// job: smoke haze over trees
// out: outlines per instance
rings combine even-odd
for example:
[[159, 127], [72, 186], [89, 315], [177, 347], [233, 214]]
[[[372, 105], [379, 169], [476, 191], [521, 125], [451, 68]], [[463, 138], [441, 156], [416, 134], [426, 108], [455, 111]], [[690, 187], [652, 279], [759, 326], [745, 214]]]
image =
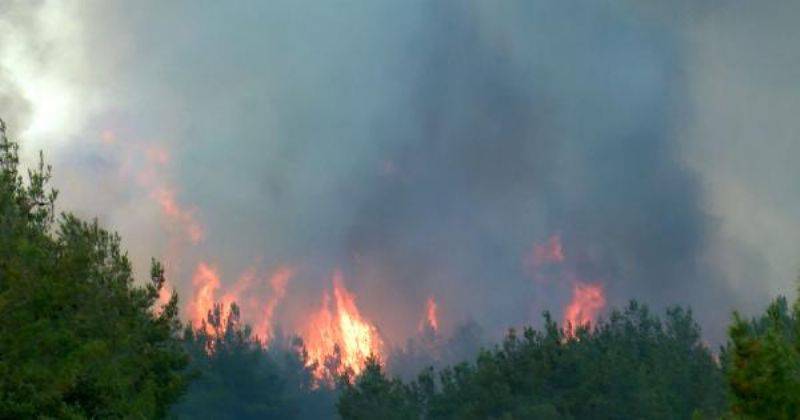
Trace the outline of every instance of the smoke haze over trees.
[[[199, 324], [187, 323], [181, 337], [177, 294], [164, 298], [165, 275], [160, 263], [152, 261], [151, 281], [143, 287], [134, 285], [128, 260], [117, 235], [69, 214], [54, 215], [56, 192], [49, 188], [50, 170], [43, 162], [24, 179], [18, 172], [17, 144], [6, 139], [4, 123], [0, 122], [0, 306], [0, 416], [80, 418], [112, 417], [177, 418], [334, 418], [336, 412], [343, 419], [488, 418], [699, 418], [726, 416], [794, 418], [800, 413], [798, 394], [800, 299], [789, 309], [786, 298], [777, 298], [762, 317], [748, 321], [735, 313], [729, 341], [717, 359], [701, 339], [701, 331], [688, 309], [670, 307], [663, 321], [633, 300], [623, 311], [612, 310], [607, 319], [559, 325], [545, 311], [543, 331], [525, 327], [520, 337], [512, 329], [501, 344], [479, 351], [475, 361], [468, 356], [482, 341], [480, 329], [473, 323], [464, 324], [448, 341], [439, 336], [435, 302], [429, 299], [427, 322], [421, 322], [418, 337], [383, 357], [375, 353], [349, 364], [350, 340], [364, 341], [369, 335], [351, 335], [365, 327], [345, 290], [336, 289], [336, 319], [346, 340], [320, 360], [311, 358], [302, 337], [287, 338], [278, 329], [264, 336], [253, 336], [251, 327], [243, 322], [236, 302], [213, 304]], [[386, 376], [387, 362], [401, 375], [420, 369], [418, 378], [406, 382]]]
[[[498, 4], [475, 0], [354, 1], [319, 4], [302, 0], [215, 2], [141, 0], [136, 2], [0, 0], [0, 114], [19, 143], [4, 142], [0, 277], [2, 409], [19, 416], [156, 416], [311, 417], [395, 412], [398, 416], [595, 416], [605, 403], [623, 417], [642, 409], [652, 414], [717, 415], [792, 417], [796, 352], [795, 278], [800, 270], [800, 164], [800, 99], [800, 2], [776, 0], [579, 1], [511, 0]], [[687, 356], [656, 383], [634, 372], [664, 370], [669, 348]], [[543, 383], [510, 383], [496, 372], [535, 372]], [[616, 393], [636, 400], [626, 405], [607, 392], [615, 383], [633, 387]], [[590, 393], [598, 399], [593, 408], [572, 404]], [[39, 151], [58, 169], [52, 181]], [[702, 382], [690, 397], [680, 382]], [[621, 371], [604, 372], [603, 363], [619, 364]]]
[[[494, 7], [471, 1], [309, 5], [291, 1], [249, 2], [242, 6], [89, 2], [38, 5], [22, 1], [5, 2], [0, 19], [0, 104], [15, 129], [25, 134], [24, 156], [32, 156], [44, 145], [63, 173], [56, 185], [65, 193], [63, 207], [105, 222], [122, 233], [136, 271], [145, 272], [152, 254], [160, 257], [171, 274], [171, 286], [190, 300], [193, 274], [202, 261], [216, 268], [223, 289], [254, 265], [269, 271], [283, 264], [298, 268], [275, 315], [287, 331], [301, 329], [308, 296], [321, 295], [331, 270], [342, 269], [364, 312], [393, 344], [401, 345], [415, 333], [419, 308], [430, 294], [440, 299], [443, 328], [449, 332], [466, 319], [478, 320], [494, 340], [508, 326], [538, 323], [543, 309], [558, 315], [571, 298], [573, 280], [603, 284], [608, 304], [622, 306], [633, 297], [659, 310], [676, 302], [689, 304], [713, 343], [722, 340], [728, 314], [734, 307], [751, 314], [771, 295], [795, 293], [790, 282], [797, 272], [799, 200], [790, 181], [800, 176], [785, 156], [797, 155], [795, 61], [796, 6], [792, 2], [680, 1], [665, 5], [624, 0], [620, 2], [510, 2]], [[562, 270], [544, 276], [523, 263], [533, 246], [559, 234], [569, 259]], [[155, 148], [166, 153], [151, 179], [138, 172]], [[256, 325], [255, 314], [243, 304], [242, 318]], [[181, 237], [186, 229], [202, 235], [193, 240]]]

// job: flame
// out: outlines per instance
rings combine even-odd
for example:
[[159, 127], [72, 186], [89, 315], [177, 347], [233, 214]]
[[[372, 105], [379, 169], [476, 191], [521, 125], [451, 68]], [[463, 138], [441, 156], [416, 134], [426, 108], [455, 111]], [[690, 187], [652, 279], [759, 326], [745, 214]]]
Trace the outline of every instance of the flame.
[[215, 296], [216, 290], [220, 288], [220, 282], [219, 277], [215, 269], [204, 262], [200, 262], [197, 267], [194, 275], [192, 281], [194, 292], [192, 299], [188, 307], [189, 315], [193, 323], [200, 325], [210, 311], [212, 310], [215, 303]]
[[330, 294], [326, 291], [323, 296], [321, 308], [312, 315], [303, 335], [308, 355], [308, 365], [318, 364], [315, 374], [319, 380], [324, 379], [325, 373], [322, 367], [329, 358], [338, 356], [340, 360], [333, 373], [341, 373], [348, 369], [357, 374], [361, 371], [367, 358], [371, 355], [380, 357], [383, 347], [383, 343], [375, 326], [361, 316], [355, 302], [355, 296], [343, 286], [341, 273], [337, 271], [333, 278], [333, 294], [335, 307], [332, 308]]
[[[130, 159], [137, 155], [144, 163], [136, 166], [135, 177], [139, 185], [148, 191], [150, 197], [158, 206], [163, 216], [173, 225], [181, 229], [191, 243], [195, 245], [203, 241], [205, 235], [204, 229], [195, 217], [196, 209], [185, 207], [178, 202], [175, 190], [165, 175], [165, 167], [170, 163], [171, 157], [168, 149], [157, 144], [139, 145], [129, 146], [127, 144], [119, 146]], [[104, 132], [103, 141], [108, 145], [114, 145], [116, 141], [116, 136], [107, 136]], [[133, 166], [133, 160], [127, 164]]]
[[599, 312], [605, 307], [606, 301], [604, 290], [602, 285], [598, 283], [588, 283], [576, 282], [573, 286], [573, 294], [572, 299], [565, 309], [563, 322], [567, 329], [571, 331], [579, 326], [588, 325], [594, 322]]
[[172, 287], [169, 283], [165, 281], [162, 286], [162, 287], [159, 291], [159, 295], [156, 304], [157, 307], [162, 307], [168, 304], [174, 292]]
[[151, 196], [159, 205], [163, 214], [173, 221], [178, 223], [185, 231], [190, 240], [194, 244], [198, 244], [204, 239], [204, 229], [195, 219], [193, 209], [185, 209], [180, 206], [175, 198], [174, 190], [165, 186], [155, 187], [151, 192]]
[[292, 270], [284, 267], [277, 270], [271, 277], [269, 281], [272, 293], [261, 311], [261, 319], [257, 322], [254, 332], [261, 339], [263, 344], [267, 345], [273, 334], [272, 325], [273, 327], [273, 314], [278, 304], [284, 297], [286, 293], [286, 285], [293, 274]]
[[230, 289], [225, 292], [220, 300], [224, 308], [229, 308], [231, 304], [236, 303], [237, 305], [244, 306], [245, 302], [243, 300], [244, 296], [244, 292], [251, 288], [256, 279], [256, 272], [254, 268], [250, 267], [241, 275]]
[[275, 309], [286, 293], [286, 285], [294, 271], [286, 267], [281, 267], [272, 274], [267, 282], [271, 290], [270, 295], [262, 307], [258, 298], [246, 296], [264, 290], [257, 288], [257, 274], [254, 268], [250, 268], [244, 272], [232, 286], [217, 300], [217, 291], [223, 288], [217, 270], [202, 261], [198, 266], [192, 280], [194, 291], [192, 299], [189, 305], [189, 316], [195, 325], [201, 325], [210, 310], [214, 309], [214, 304], [219, 303], [222, 311], [220, 320], [223, 325], [227, 323], [228, 309], [235, 303], [245, 310], [241, 313], [246, 317], [250, 314], [257, 314], [255, 318], [250, 317], [251, 325], [256, 325], [254, 332], [261, 340], [265, 346], [272, 336], [272, 322]]
[[[154, 143], [143, 144], [139, 142], [123, 141], [114, 130], [109, 128], [104, 130], [100, 133], [100, 140], [109, 153], [113, 153], [120, 156], [122, 160], [118, 173], [121, 177], [134, 179], [140, 188], [146, 191], [151, 199], [157, 204], [168, 224], [168, 228], [170, 235], [176, 230], [181, 231], [181, 236], [185, 236], [194, 245], [198, 244], [204, 240], [205, 234], [203, 226], [197, 221], [195, 208], [182, 206], [176, 198], [176, 190], [169, 180], [168, 166], [171, 161], [171, 156], [169, 150], [160, 144]], [[173, 239], [178, 239], [173, 234]]]
[[437, 304], [433, 296], [429, 296], [426, 302], [426, 316], [420, 323], [418, 328], [421, 333], [427, 330], [434, 332], [432, 333], [437, 333], [439, 329], [438, 314], [438, 309]]
[[554, 235], [549, 238], [547, 242], [543, 244], [535, 244], [531, 253], [526, 258], [526, 264], [536, 267], [546, 264], [554, 264], [563, 262], [565, 258], [560, 236], [558, 235]]

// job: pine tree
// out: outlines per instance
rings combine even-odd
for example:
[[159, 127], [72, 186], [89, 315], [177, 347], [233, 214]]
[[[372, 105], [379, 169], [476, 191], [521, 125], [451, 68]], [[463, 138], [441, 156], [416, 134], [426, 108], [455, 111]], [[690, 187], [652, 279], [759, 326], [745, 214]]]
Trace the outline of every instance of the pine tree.
[[185, 387], [184, 369], [188, 360], [178, 340], [180, 328], [176, 294], [163, 307], [155, 308], [164, 279], [163, 267], [154, 261], [150, 280], [143, 286], [135, 285], [129, 260], [120, 246], [120, 237], [100, 227], [96, 221], [85, 222], [70, 214], [55, 215], [56, 192], [48, 187], [52, 169], [44, 164], [41, 155], [38, 167], [28, 172], [27, 179], [19, 173], [18, 145], [7, 138], [4, 124], [0, 123], [0, 418], [106, 418], [133, 417], [154, 418], [163, 416]]

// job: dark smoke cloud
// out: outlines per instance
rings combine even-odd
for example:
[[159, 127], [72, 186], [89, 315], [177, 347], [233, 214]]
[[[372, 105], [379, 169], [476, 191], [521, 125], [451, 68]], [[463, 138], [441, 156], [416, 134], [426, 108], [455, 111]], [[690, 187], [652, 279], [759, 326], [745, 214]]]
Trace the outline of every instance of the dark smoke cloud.
[[521, 4], [488, 15], [459, 3], [442, 3], [428, 9], [416, 39], [422, 69], [411, 87], [409, 106], [392, 114], [386, 128], [377, 130], [375, 137], [393, 142], [390, 158], [400, 174], [377, 184], [359, 208], [347, 245], [377, 260], [395, 293], [431, 288], [429, 275], [419, 267], [446, 268], [451, 278], [433, 286], [439, 294], [459, 296], [455, 300], [496, 328], [524, 318], [533, 300], [558, 313], [568, 287], [534, 287], [521, 269], [520, 258], [535, 241], [560, 232], [576, 273], [582, 279], [606, 283], [613, 304], [635, 297], [657, 305], [673, 302], [692, 304], [705, 320], [736, 300], [719, 272], [701, 258], [715, 228], [701, 206], [702, 191], [695, 174], [681, 161], [677, 130], [684, 121], [686, 83], [681, 75], [680, 41], [669, 31], [610, 13], [606, 7]]

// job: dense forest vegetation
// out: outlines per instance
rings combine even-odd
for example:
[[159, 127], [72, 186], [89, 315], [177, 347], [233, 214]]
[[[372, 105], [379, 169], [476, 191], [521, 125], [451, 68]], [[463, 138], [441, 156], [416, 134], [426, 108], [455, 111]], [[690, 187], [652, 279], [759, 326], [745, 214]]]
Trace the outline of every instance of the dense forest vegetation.
[[55, 212], [56, 192], [49, 188], [50, 168], [42, 163], [24, 177], [19, 171], [18, 145], [5, 136], [5, 126], [0, 124], [0, 418], [333, 418], [358, 419], [667, 418], [756, 418], [791, 419], [800, 417], [800, 300], [791, 305], [783, 298], [776, 299], [762, 316], [750, 320], [734, 314], [728, 342], [716, 353], [703, 344], [699, 327], [688, 309], [673, 306], [661, 317], [635, 301], [589, 327], [563, 328], [545, 314], [544, 330], [509, 331], [503, 343], [478, 351], [477, 326], [469, 324], [444, 345], [448, 367], [437, 365], [425, 355], [432, 342], [424, 339], [390, 355], [399, 371], [418, 370], [416, 377], [388, 375], [383, 361], [373, 357], [359, 375], [337, 369], [336, 359], [326, 363], [328, 382], [316, 381], [301, 339], [279, 333], [266, 349], [243, 322], [235, 304], [224, 317], [219, 305], [199, 328], [181, 324], [176, 294], [165, 305], [157, 302], [166, 274], [155, 260], [148, 280], [137, 283], [118, 236], [91, 222]]

